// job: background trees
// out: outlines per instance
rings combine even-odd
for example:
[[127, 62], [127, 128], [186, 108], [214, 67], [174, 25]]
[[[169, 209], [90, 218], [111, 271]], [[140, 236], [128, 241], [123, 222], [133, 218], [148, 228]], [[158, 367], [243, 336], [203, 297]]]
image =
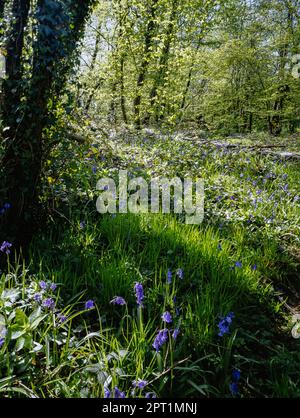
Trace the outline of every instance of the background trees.
[[[299, 81], [292, 76], [290, 68], [293, 55], [299, 52], [299, 0], [265, 1], [228, 0], [224, 2], [199, 0], [169, 1], [162, 0], [132, 1], [109, 1], [103, 0], [100, 15], [107, 27], [101, 29], [102, 56], [99, 60], [94, 80], [105, 80], [93, 101], [92, 109], [104, 119], [112, 120], [135, 126], [175, 126], [192, 121], [205, 128], [227, 134], [234, 132], [246, 133], [255, 130], [265, 130], [275, 135], [284, 132], [295, 132], [299, 125]], [[88, 84], [90, 89], [98, 86], [97, 81]], [[83, 67], [83, 74], [87, 74]]]

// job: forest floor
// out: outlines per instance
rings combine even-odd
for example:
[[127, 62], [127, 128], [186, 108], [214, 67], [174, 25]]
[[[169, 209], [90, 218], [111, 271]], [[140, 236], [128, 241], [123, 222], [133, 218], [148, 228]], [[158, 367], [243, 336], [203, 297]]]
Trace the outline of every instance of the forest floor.
[[[299, 323], [294, 315], [300, 311], [300, 220], [299, 171], [300, 136], [273, 138], [262, 134], [208, 139], [191, 131], [168, 135], [146, 130], [139, 133], [126, 131], [110, 134], [108, 139], [94, 131], [92, 144], [74, 148], [73, 144], [63, 144], [53, 152], [53, 166], [46, 175], [48, 200], [52, 201], [52, 222], [33, 242], [30, 252], [30, 263], [27, 267], [11, 262], [11, 274], [2, 278], [2, 299], [9, 303], [5, 317], [17, 309], [18, 315], [11, 317], [15, 344], [2, 368], [0, 391], [18, 392], [27, 396], [76, 397], [118, 396], [115, 386], [128, 397], [160, 396], [179, 397], [296, 397], [300, 396], [300, 356]], [[204, 220], [201, 225], [186, 225], [181, 215], [151, 214], [134, 214], [101, 215], [95, 210], [96, 182], [103, 177], [118, 179], [119, 169], [127, 170], [130, 178], [141, 176], [147, 180], [157, 176], [203, 178], [205, 186], [205, 203]], [[137, 303], [134, 287], [137, 282], [143, 285], [143, 309]], [[126, 305], [111, 303], [116, 296], [122, 297]], [[165, 311], [171, 314], [170, 322], [160, 318]], [[31, 324], [22, 335], [22, 322]], [[55, 304], [55, 310], [48, 306], [50, 298]], [[143, 381], [139, 388], [133, 389], [136, 381]], [[153, 346], [154, 340], [161, 347], [157, 352]], [[60, 174], [56, 178], [53, 168]]]

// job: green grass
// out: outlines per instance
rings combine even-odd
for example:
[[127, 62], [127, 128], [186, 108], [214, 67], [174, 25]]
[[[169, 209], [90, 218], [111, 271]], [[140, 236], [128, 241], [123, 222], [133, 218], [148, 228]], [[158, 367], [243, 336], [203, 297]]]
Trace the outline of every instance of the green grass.
[[[31, 286], [37, 290], [39, 281], [45, 279], [58, 285], [56, 303], [69, 319], [57, 328], [53, 312], [41, 310], [46, 316], [35, 331], [26, 331], [33, 338], [16, 352], [17, 339], [9, 340], [0, 350], [0, 390], [8, 396], [18, 390], [21, 396], [64, 397], [102, 397], [104, 388], [117, 386], [129, 396], [144, 396], [146, 392], [154, 392], [158, 396], [181, 397], [185, 396], [232, 397], [229, 388], [233, 368], [241, 369], [240, 394], [244, 397], [300, 396], [299, 378], [300, 362], [299, 340], [292, 339], [290, 318], [278, 296], [288, 297], [281, 290], [286, 287], [297, 288], [299, 273], [298, 253], [299, 245], [299, 202], [296, 198], [299, 186], [300, 174], [296, 164], [277, 161], [250, 151], [216, 151], [215, 147], [202, 146], [181, 140], [159, 140], [148, 144], [141, 139], [130, 143], [121, 140], [115, 150], [119, 165], [134, 173], [141, 172], [147, 177], [157, 173], [171, 177], [178, 174], [204, 177], [206, 184], [205, 221], [201, 226], [186, 226], [179, 217], [168, 215], [100, 215], [96, 213], [93, 198], [96, 177], [115, 174], [109, 153], [104, 160], [85, 161], [80, 153], [74, 156], [78, 164], [70, 174], [67, 166], [61, 177], [63, 182], [48, 189], [58, 203], [58, 211], [64, 216], [48, 226], [33, 242], [28, 260], [24, 266], [10, 259], [13, 274], [2, 274], [1, 288], [19, 288], [23, 294]], [[161, 316], [166, 309], [172, 314], [173, 324], [169, 326], [170, 338], [157, 355], [152, 345], [157, 332], [164, 327]], [[218, 337], [220, 317], [232, 311], [235, 315], [229, 335]], [[38, 307], [29, 295], [25, 304], [18, 299], [11, 307], [13, 312], [18, 305], [27, 316]], [[137, 306], [134, 293], [135, 281], [143, 284], [145, 295], [143, 310]], [[146, 390], [132, 394], [132, 381], [142, 378], [150, 382]], [[2, 295], [0, 309], [6, 323], [16, 326], [14, 317], [9, 318]], [[116, 296], [123, 296], [127, 302], [127, 306], [114, 306], [109, 302]], [[88, 312], [84, 311], [84, 302], [89, 299], [95, 300], [96, 308]], [[180, 333], [175, 342], [171, 336], [174, 327], [180, 327]], [[32, 353], [32, 341], [42, 344], [39, 351]], [[91, 174], [91, 163], [100, 167], [97, 176]], [[169, 268], [172, 272], [172, 285], [166, 283]], [[61, 195], [66, 193], [68, 205], [61, 205]], [[183, 281], [176, 275], [179, 268], [184, 272]], [[20, 365], [24, 359], [28, 359], [24, 371]], [[79, 228], [84, 219], [85, 227]], [[66, 184], [73, 186], [68, 191]], [[242, 267], [234, 265], [239, 261]]]

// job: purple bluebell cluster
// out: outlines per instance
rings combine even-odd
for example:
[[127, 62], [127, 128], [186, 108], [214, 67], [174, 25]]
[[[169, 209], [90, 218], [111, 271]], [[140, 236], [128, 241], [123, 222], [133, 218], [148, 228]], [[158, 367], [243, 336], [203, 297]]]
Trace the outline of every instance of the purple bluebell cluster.
[[153, 345], [153, 348], [157, 351], [155, 352], [159, 352], [161, 348], [168, 340], [168, 329], [165, 328], [165, 329], [159, 331], [156, 337], [155, 338]]
[[67, 321], [67, 316], [63, 315], [65, 314], [58, 313], [57, 316], [58, 321], [62, 324], [63, 323]]
[[141, 380], [140, 378], [137, 382], [135, 379], [132, 384], [134, 388], [142, 389], [146, 387], [148, 383], [146, 380]]
[[139, 306], [143, 307], [143, 305], [144, 293], [142, 284], [141, 284], [137, 282], [134, 287], [136, 295], [137, 303]]
[[183, 280], [184, 274], [182, 268], [179, 268], [177, 272], [177, 277], [178, 275], [179, 279]]
[[119, 390], [118, 387], [115, 387], [114, 390], [114, 398], [117, 399], [126, 398], [126, 397], [125, 393]]
[[222, 317], [218, 325], [219, 331], [218, 335], [222, 338], [225, 334], [229, 334], [230, 332], [230, 326], [234, 317], [234, 313], [233, 312], [229, 312], [225, 317]]
[[241, 374], [240, 370], [236, 369], [234, 369], [232, 373], [232, 381], [230, 384], [230, 390], [232, 395], [234, 396], [238, 396], [239, 394], [239, 388], [238, 383], [240, 379], [241, 375]]
[[152, 392], [149, 392], [145, 394], [145, 398], [148, 399], [152, 399], [150, 398], [154, 399], [157, 398], [156, 394]]
[[42, 306], [48, 309], [53, 310], [55, 309], [55, 301], [51, 298], [50, 298], [43, 300], [42, 305]]
[[45, 281], [41, 281], [40, 280], [39, 285], [42, 290], [47, 290], [48, 286], [46, 282]]
[[8, 210], [12, 207], [11, 206], [9, 203], [5, 203], [1, 209], [0, 207], [0, 215], [4, 215], [7, 211]]
[[93, 300], [88, 300], [85, 304], [85, 310], [89, 310], [94, 308], [95, 307], [94, 302]]
[[180, 332], [180, 330], [181, 329], [177, 328], [175, 329], [174, 330], [172, 336], [172, 337], [174, 340], [175, 342]]
[[34, 301], [39, 302], [41, 302], [42, 298], [42, 294], [40, 293], [35, 293], [33, 297]]
[[240, 380], [241, 374], [240, 370], [236, 369], [234, 369], [232, 373], [232, 379], [237, 382]]
[[172, 282], [172, 273], [170, 269], [168, 269], [167, 276], [167, 283], [170, 285]]
[[168, 323], [172, 323], [172, 317], [170, 313], [170, 312], [167, 311], [163, 313], [161, 317], [164, 322]]
[[111, 397], [111, 393], [110, 390], [106, 387], [104, 387], [104, 398], [107, 399], [105, 398], [110, 398]]
[[11, 251], [10, 250], [11, 246], [12, 248], [12, 244], [6, 241], [5, 241], [1, 244], [0, 249], [0, 251], [7, 254], [8, 255], [9, 255]]
[[126, 305], [126, 302], [124, 298], [119, 296], [117, 296], [113, 298], [110, 303], [115, 305], [119, 305], [121, 306]]
[[237, 396], [239, 395], [239, 391], [238, 384], [235, 382], [231, 382], [230, 385], [230, 390], [233, 396]]
[[47, 282], [43, 280], [39, 282], [39, 287], [44, 291], [48, 290], [48, 289], [53, 292], [57, 289], [57, 285], [54, 283], [47, 283]]

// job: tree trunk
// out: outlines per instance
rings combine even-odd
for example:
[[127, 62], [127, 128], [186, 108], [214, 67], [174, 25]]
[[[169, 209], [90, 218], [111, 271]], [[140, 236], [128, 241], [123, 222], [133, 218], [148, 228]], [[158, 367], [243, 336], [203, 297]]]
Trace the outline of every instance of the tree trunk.
[[150, 15], [146, 29], [145, 37], [145, 41], [143, 54], [142, 61], [140, 68], [140, 72], [138, 76], [137, 83], [137, 91], [136, 96], [133, 103], [135, 124], [136, 128], [141, 129], [140, 107], [141, 103], [141, 90], [143, 86], [146, 74], [148, 69], [151, 50], [156, 24], [155, 25], [156, 9], [158, 0], [153, 0], [150, 8], [149, 15]]
[[[68, 57], [71, 57], [82, 31], [91, 2], [72, 2], [71, 10], [65, 11], [60, 3], [46, 3], [42, 0], [38, 0], [37, 7], [37, 25], [38, 29], [36, 42], [33, 46], [33, 55], [32, 74], [29, 86], [22, 76], [22, 52], [24, 44], [24, 29], [27, 23], [30, 0], [13, 0], [13, 20], [11, 32], [7, 44], [7, 56], [6, 65], [7, 79], [4, 84], [5, 104], [2, 117], [5, 126], [10, 127], [5, 134], [5, 152], [0, 167], [2, 179], [0, 193], [0, 207], [5, 203], [10, 203], [11, 207], [0, 221], [0, 236], [4, 239], [13, 243], [17, 247], [27, 244], [38, 226], [39, 210], [39, 188], [43, 159], [47, 157], [43, 140], [43, 130], [49, 124], [48, 112], [48, 100], [50, 95], [54, 97], [56, 92], [61, 90], [71, 64], [63, 51], [63, 47], [68, 46]], [[70, 31], [68, 38], [60, 26], [65, 22]], [[68, 17], [64, 19], [63, 12], [70, 14], [73, 19], [72, 29]], [[51, 39], [55, 39], [57, 47], [50, 51], [48, 46], [52, 44]], [[22, 96], [27, 91], [25, 104]], [[44, 30], [47, 24], [47, 32]]]
[[[165, 75], [167, 70], [172, 39], [175, 23], [176, 8], [177, 0], [172, 1], [170, 20], [166, 30], [164, 42], [162, 52], [159, 60], [158, 67], [158, 71], [152, 88], [150, 92], [150, 108], [155, 110], [157, 97], [157, 93], [158, 89], [165, 81]], [[155, 111], [156, 122], [158, 122], [160, 115]], [[145, 123], [149, 122], [150, 117], [148, 114], [145, 119]], [[165, 108], [165, 104], [161, 104], [161, 108]]]
[[0, 20], [3, 19], [4, 15], [5, 0], [1, 0], [0, 3]]
[[[101, 22], [98, 26], [97, 31], [94, 50], [93, 53], [90, 66], [89, 69], [89, 73], [92, 75], [96, 65], [98, 53], [99, 53], [101, 37]], [[85, 108], [85, 112], [88, 113], [92, 102], [96, 92], [102, 84], [104, 80], [100, 79], [97, 84], [90, 93], [86, 102]]]
[[128, 124], [128, 120], [127, 116], [126, 107], [125, 90], [124, 85], [124, 70], [125, 62], [124, 55], [121, 56], [120, 67], [120, 90], [121, 88], [120, 101], [121, 109], [124, 123], [127, 125]]

